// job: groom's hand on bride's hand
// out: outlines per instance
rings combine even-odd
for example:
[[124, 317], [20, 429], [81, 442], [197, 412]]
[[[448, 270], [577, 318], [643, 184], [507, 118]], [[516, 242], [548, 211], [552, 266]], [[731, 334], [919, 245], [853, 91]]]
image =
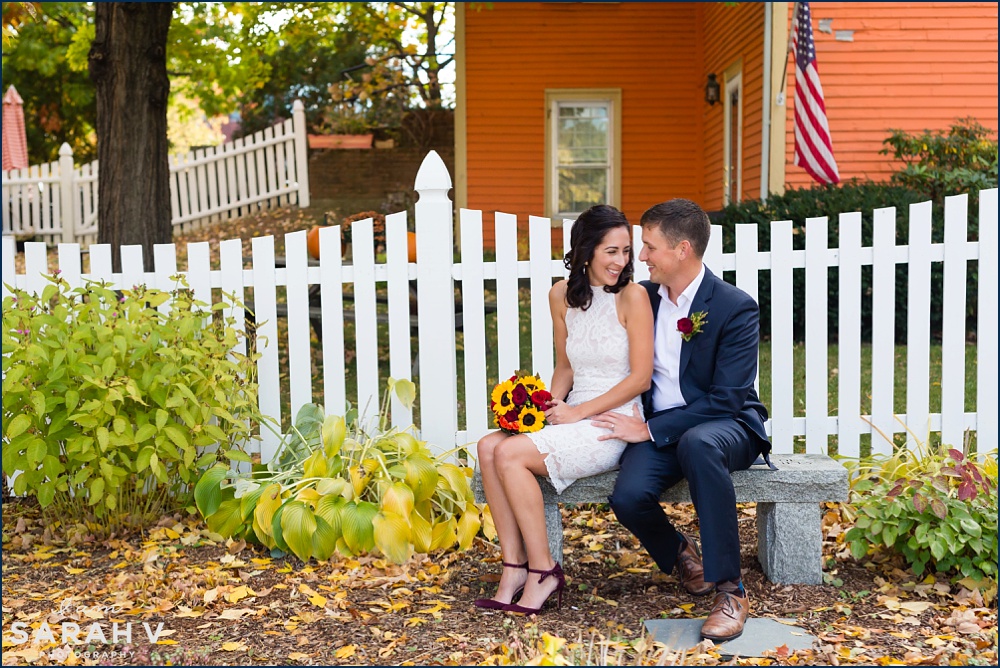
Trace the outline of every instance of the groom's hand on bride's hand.
[[567, 424], [579, 421], [580, 417], [576, 416], [575, 408], [561, 400], [553, 398], [548, 403], [549, 408], [544, 411], [546, 423], [552, 425]]
[[591, 421], [594, 426], [609, 429], [609, 433], [598, 437], [598, 441], [616, 439], [631, 443], [637, 443], [651, 440], [650, 433], [638, 406], [633, 404], [633, 415], [629, 416], [610, 411], [594, 416]]

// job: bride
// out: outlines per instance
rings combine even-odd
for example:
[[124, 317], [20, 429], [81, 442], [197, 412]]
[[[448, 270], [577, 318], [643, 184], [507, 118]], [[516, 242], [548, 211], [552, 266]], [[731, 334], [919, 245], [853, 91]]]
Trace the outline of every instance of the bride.
[[[533, 614], [538, 613], [549, 596], [557, 591], [560, 606], [565, 581], [563, 571], [549, 552], [541, 492], [534, 475], [547, 476], [559, 494], [577, 479], [615, 469], [626, 442], [608, 436], [609, 430], [592, 425], [588, 418], [610, 410], [643, 419], [640, 395], [650, 387], [653, 363], [653, 318], [646, 290], [631, 281], [633, 270], [631, 227], [624, 214], [612, 206], [595, 205], [581, 214], [571, 229], [571, 250], [564, 259], [570, 277], [555, 284], [549, 294], [557, 359], [549, 389], [554, 399], [545, 413], [547, 425], [537, 432], [512, 436], [498, 430], [482, 438], [478, 444], [479, 462], [485, 495], [493, 517], [501, 547], [503, 571], [495, 598], [475, 600], [476, 607]], [[511, 602], [520, 593], [518, 604]]]

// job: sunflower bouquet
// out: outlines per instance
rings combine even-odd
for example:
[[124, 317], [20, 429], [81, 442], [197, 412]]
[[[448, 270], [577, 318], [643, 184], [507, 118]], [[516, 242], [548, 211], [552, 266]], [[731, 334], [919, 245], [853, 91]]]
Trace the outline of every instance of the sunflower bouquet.
[[530, 433], [541, 429], [545, 421], [544, 411], [548, 409], [552, 396], [545, 388], [544, 383], [536, 376], [518, 370], [512, 377], [497, 384], [492, 392], [490, 407], [494, 415], [496, 425], [503, 431], [509, 434]]

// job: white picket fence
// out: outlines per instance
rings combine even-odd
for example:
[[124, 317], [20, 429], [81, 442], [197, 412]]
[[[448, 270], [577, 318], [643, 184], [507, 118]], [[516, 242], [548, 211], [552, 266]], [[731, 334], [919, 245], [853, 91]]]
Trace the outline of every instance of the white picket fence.
[[[244, 298], [250, 288], [256, 311], [260, 405], [265, 414], [281, 419], [280, 389], [286, 377], [292, 415], [305, 403], [317, 400], [330, 413], [342, 413], [347, 399], [345, 340], [345, 287], [353, 293], [357, 387], [351, 402], [373, 414], [379, 398], [379, 346], [389, 346], [389, 375], [409, 379], [414, 354], [418, 360], [419, 416], [394, 403], [392, 422], [404, 427], [415, 421], [428, 441], [442, 449], [474, 442], [491, 428], [488, 418], [487, 354], [495, 355], [501, 377], [521, 367], [551, 377], [554, 355], [547, 293], [554, 279], [566, 275], [561, 261], [552, 259], [550, 219], [532, 216], [528, 222], [530, 259], [518, 260], [516, 216], [495, 214], [496, 261], [484, 261], [482, 211], [460, 211], [461, 261], [453, 258], [453, 206], [447, 195], [452, 181], [440, 156], [431, 151], [416, 177], [417, 263], [407, 262], [406, 213], [386, 216], [387, 258], [376, 264], [371, 221], [353, 224], [353, 264], [342, 262], [338, 227], [320, 232], [321, 263], [308, 265], [305, 231], [286, 235], [285, 266], [276, 266], [273, 237], [254, 238], [249, 250], [253, 268], [243, 269], [244, 250], [240, 239], [221, 242], [221, 269], [211, 270], [208, 243], [189, 244], [187, 278], [198, 299], [209, 302], [215, 289]], [[946, 201], [944, 243], [931, 243], [931, 203], [915, 204], [909, 210], [909, 245], [896, 245], [894, 209], [876, 210], [873, 246], [862, 247], [860, 213], [841, 213], [839, 248], [829, 248], [827, 218], [808, 219], [804, 250], [793, 250], [791, 222], [771, 223], [771, 249], [759, 252], [757, 225], [737, 225], [734, 253], [724, 253], [720, 228], [714, 227], [705, 262], [715, 273], [735, 272], [736, 284], [756, 298], [759, 272], [771, 271], [772, 309], [770, 431], [776, 453], [792, 453], [795, 436], [804, 436], [806, 452], [825, 453], [830, 435], [836, 435], [840, 454], [856, 457], [862, 434], [904, 432], [907, 426], [920, 437], [939, 431], [943, 443], [961, 445], [965, 430], [976, 430], [980, 453], [997, 447], [997, 205], [997, 188], [981, 192], [979, 241], [968, 242], [966, 194]], [[109, 246], [91, 245], [88, 274], [81, 273], [81, 255], [76, 244], [59, 246], [59, 268], [70, 283], [102, 278], [124, 287], [140, 283], [170, 289], [177, 264], [174, 245], [157, 246], [154, 272], [144, 273], [140, 247], [122, 248], [122, 273], [112, 273]], [[906, 264], [909, 276], [905, 414], [893, 414], [895, 268]], [[941, 411], [931, 413], [930, 326], [931, 266], [944, 263], [943, 356], [940, 375]], [[974, 412], [965, 411], [966, 276], [969, 261], [978, 264], [977, 392]], [[861, 274], [870, 265], [873, 273], [873, 328], [871, 412], [861, 414]], [[39, 292], [45, 284], [45, 245], [26, 244], [24, 274], [14, 274], [13, 240], [4, 239], [2, 282]], [[312, 390], [309, 286], [319, 286], [322, 324], [323, 396]], [[805, 415], [797, 415], [793, 402], [793, 322], [805, 317]], [[839, 266], [838, 358], [832, 370], [828, 358], [828, 270]], [[795, 269], [805, 269], [806, 311], [793, 313], [792, 279]], [[530, 309], [531, 359], [520, 359], [520, 309]], [[276, 324], [279, 287], [287, 294], [288, 337], [278, 341]], [[462, 289], [463, 346], [455, 346], [455, 285]], [[388, 328], [380, 336], [377, 285], [386, 287]], [[409, 288], [416, 281], [418, 337], [411, 339]], [[832, 407], [827, 387], [832, 373], [837, 375], [839, 401]], [[261, 447], [265, 461], [274, 451], [278, 439], [266, 434]], [[530, 305], [519, 303], [519, 278], [530, 284]], [[497, 321], [496, 343], [486, 344], [487, 318]], [[464, 395], [459, 394], [456, 372], [458, 358], [464, 363]], [[888, 453], [891, 444], [873, 435], [872, 450]], [[484, 291], [495, 292], [496, 316], [487, 310]], [[645, 265], [636, 262], [636, 280], [648, 277]], [[279, 350], [287, 353], [288, 369], [279, 369]], [[565, 251], [570, 222], [562, 223]], [[464, 415], [455, 409], [463, 401]]]
[[[303, 104], [297, 100], [293, 103], [293, 117], [250, 136], [216, 146], [170, 157], [171, 220], [176, 231], [183, 232], [215, 221], [248, 215], [254, 211], [296, 203], [303, 208], [309, 206], [306, 127]], [[2, 172], [2, 235], [31, 235], [50, 243], [66, 242], [87, 244], [96, 242], [98, 221], [98, 162], [94, 161], [75, 169], [71, 147], [65, 142], [59, 150], [60, 161]]]

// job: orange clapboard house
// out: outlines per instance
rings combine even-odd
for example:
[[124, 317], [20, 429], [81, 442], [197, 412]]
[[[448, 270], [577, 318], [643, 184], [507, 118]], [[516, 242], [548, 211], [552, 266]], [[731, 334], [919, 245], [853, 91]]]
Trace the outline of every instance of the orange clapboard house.
[[[793, 3], [533, 3], [458, 3], [456, 11], [457, 92], [455, 197], [459, 206], [484, 210], [486, 244], [493, 244], [492, 211], [570, 219], [591, 203], [606, 202], [616, 205], [634, 222], [649, 205], [674, 197], [692, 198], [711, 212], [729, 203], [811, 183], [807, 174], [793, 163], [794, 59], [787, 56]], [[947, 128], [956, 118], [972, 116], [988, 128], [997, 129], [997, 3], [899, 3], [825, 2], [812, 4], [814, 38], [834, 149], [842, 180], [854, 177], [884, 180], [891, 174], [891, 162], [878, 152], [892, 127], [912, 131]], [[705, 101], [710, 74], [719, 87], [719, 102]]]

